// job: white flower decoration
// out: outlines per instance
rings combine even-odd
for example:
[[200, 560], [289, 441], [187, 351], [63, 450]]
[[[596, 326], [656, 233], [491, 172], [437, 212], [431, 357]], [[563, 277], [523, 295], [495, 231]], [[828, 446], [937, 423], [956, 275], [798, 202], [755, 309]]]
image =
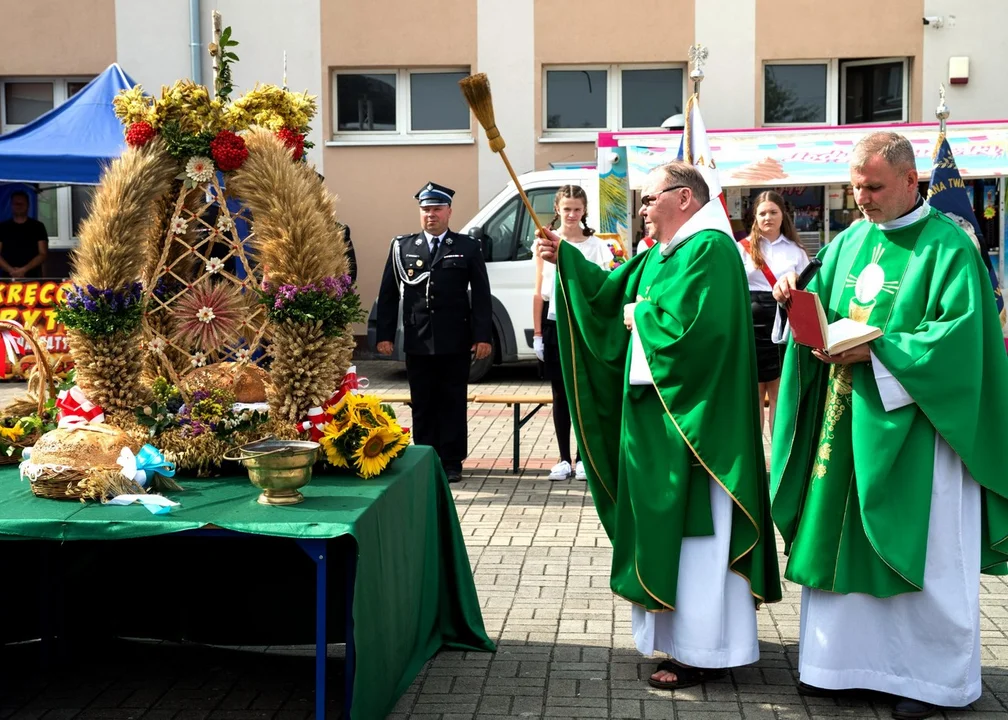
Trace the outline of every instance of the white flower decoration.
[[180, 235], [186, 232], [187, 228], [188, 222], [180, 217], [177, 217], [173, 219], [171, 226], [171, 231], [173, 234]]
[[212, 275], [221, 271], [224, 267], [224, 261], [220, 258], [215, 257], [208, 260], [205, 265], [206, 272]]
[[197, 312], [197, 319], [204, 323], [210, 323], [216, 317], [212, 308], [207, 306], [202, 306]]
[[218, 219], [216, 225], [217, 230], [224, 232], [232, 228], [233, 223], [230, 217], [225, 215], [221, 215]]
[[250, 350], [247, 348], [241, 348], [236, 354], [236, 360], [239, 362], [246, 362], [250, 360], [251, 354]]
[[165, 341], [159, 337], [155, 337], [150, 341], [149, 346], [150, 350], [156, 353], [164, 352], [165, 345]]
[[203, 352], [197, 352], [191, 358], [190, 362], [193, 367], [202, 367], [206, 365], [206, 357]]
[[187, 176], [195, 182], [208, 182], [213, 179], [215, 170], [212, 160], [210, 158], [199, 156], [194, 156], [187, 161], [185, 169]]

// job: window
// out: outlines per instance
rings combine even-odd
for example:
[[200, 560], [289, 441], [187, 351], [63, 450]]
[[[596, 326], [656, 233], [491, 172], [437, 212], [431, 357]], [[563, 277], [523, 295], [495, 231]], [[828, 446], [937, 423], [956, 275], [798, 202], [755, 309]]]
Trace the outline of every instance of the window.
[[607, 70], [548, 70], [546, 74], [546, 129], [604, 129], [608, 127], [607, 112]]
[[763, 111], [763, 124], [808, 123], [829, 123], [827, 112], [827, 64], [816, 64], [769, 64], [764, 66]]
[[518, 222], [520, 199], [516, 196], [506, 203], [504, 207], [488, 220], [483, 228], [484, 237], [483, 242], [489, 245], [489, 253], [487, 258], [489, 262], [510, 260], [513, 254], [512, 249], [514, 245], [515, 232]]
[[620, 128], [659, 128], [667, 118], [683, 112], [683, 91], [684, 73], [681, 68], [658, 68], [654, 69], [633, 69], [623, 70], [621, 74], [621, 85], [622, 95]]
[[333, 72], [334, 139], [365, 143], [370, 142], [393, 142], [424, 138], [430, 141], [472, 140], [470, 111], [457, 83], [469, 74], [467, 70], [417, 70], [397, 69], [366, 72], [339, 71]]
[[[554, 204], [558, 187], [556, 188], [542, 188], [528, 191], [527, 195], [540, 223], [545, 227], [549, 225], [555, 215]], [[521, 221], [518, 238], [517, 252], [514, 260], [527, 260], [533, 258], [532, 247], [534, 243], [536, 227], [522, 204]]]
[[4, 126], [18, 126], [28, 124], [54, 107], [53, 92], [53, 85], [50, 81], [46, 83], [32, 82], [9, 82], [4, 84]]
[[[86, 78], [62, 79], [38, 79], [0, 78], [0, 134], [11, 132], [32, 122], [42, 115], [65, 102], [84, 87], [90, 80]], [[50, 239], [50, 247], [55, 249], [74, 247], [79, 223], [86, 215], [88, 201], [94, 190], [91, 186], [42, 187], [37, 195], [38, 209], [38, 219], [46, 226]]]
[[798, 63], [781, 62], [764, 65], [763, 124], [821, 124], [897, 123], [909, 121], [909, 61], [905, 58], [877, 58], [861, 60], [838, 60]]
[[610, 66], [554, 67], [543, 68], [543, 130], [545, 136], [582, 138], [587, 134], [609, 129], [657, 129], [670, 116], [682, 112], [685, 88], [683, 67], [669, 66]]
[[907, 121], [907, 61], [902, 59], [841, 62], [841, 124], [874, 123], [895, 123]]
[[[483, 225], [483, 243], [489, 246], [488, 262], [515, 261], [529, 260], [533, 258], [532, 249], [536, 229], [519, 197], [515, 196], [511, 199]], [[554, 215], [553, 202], [559, 187], [549, 187], [529, 190], [527, 196], [540, 222], [544, 225], [548, 224]]]

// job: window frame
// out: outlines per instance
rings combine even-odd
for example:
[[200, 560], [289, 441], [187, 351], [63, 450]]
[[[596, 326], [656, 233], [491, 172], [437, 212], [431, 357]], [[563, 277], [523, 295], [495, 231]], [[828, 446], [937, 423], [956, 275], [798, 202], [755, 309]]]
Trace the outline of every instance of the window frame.
[[839, 86], [837, 98], [838, 106], [838, 125], [847, 125], [846, 118], [847, 113], [846, 102], [847, 69], [851, 67], [861, 67], [886, 64], [898, 63], [902, 64], [902, 118], [897, 121], [877, 121], [858, 124], [875, 125], [887, 125], [909, 122], [910, 92], [909, 57], [886, 57], [854, 60], [845, 60], [838, 63]]
[[[419, 68], [399, 67], [362, 68], [342, 67], [330, 69], [331, 114], [330, 125], [330, 137], [325, 146], [420, 144], [470, 144], [474, 142], [472, 113], [467, 109], [469, 120], [469, 129], [423, 130], [412, 130], [412, 97], [411, 78], [415, 74], [460, 73], [468, 75], [471, 69], [464, 66], [436, 66]], [[343, 131], [338, 129], [338, 105], [337, 78], [341, 75], [370, 75], [391, 74], [395, 76], [395, 96], [396, 130], [359, 131]]]
[[[838, 89], [836, 85], [836, 70], [838, 62], [836, 59], [820, 58], [803, 58], [801, 59], [775, 60], [765, 60], [762, 65], [761, 80], [761, 95], [760, 99], [761, 111], [761, 127], [783, 127], [806, 126], [810, 124], [806, 122], [768, 122], [766, 116], [766, 68], [772, 66], [801, 65], [814, 65], [825, 66], [826, 70], [825, 93], [825, 118], [821, 125], [837, 125], [837, 115], [836, 100]], [[821, 123], [811, 123], [816, 126]]]
[[[62, 77], [48, 76], [13, 76], [0, 76], [0, 135], [25, 127], [25, 124], [6, 124], [6, 85], [20, 83], [51, 83], [53, 87], [53, 106], [48, 113], [70, 100], [69, 83], [81, 83], [85, 85], [95, 78], [93, 77], [74, 75]], [[78, 237], [72, 234], [72, 215], [71, 186], [66, 185], [53, 188], [56, 194], [57, 210], [56, 214], [57, 226], [57, 234], [49, 236], [49, 249], [63, 250], [76, 248], [79, 243]]]
[[[680, 70], [682, 74], [682, 86], [681, 103], [684, 109], [688, 95], [688, 68], [686, 63], [670, 62], [668, 63], [625, 63], [541, 64], [541, 93], [540, 142], [574, 142], [595, 141], [599, 132], [626, 131], [640, 131], [661, 129], [654, 127], [624, 127], [622, 102], [623, 98], [623, 71], [646, 70]], [[601, 128], [548, 128], [548, 73], [552, 71], [599, 71], [606, 71], [606, 125]]]

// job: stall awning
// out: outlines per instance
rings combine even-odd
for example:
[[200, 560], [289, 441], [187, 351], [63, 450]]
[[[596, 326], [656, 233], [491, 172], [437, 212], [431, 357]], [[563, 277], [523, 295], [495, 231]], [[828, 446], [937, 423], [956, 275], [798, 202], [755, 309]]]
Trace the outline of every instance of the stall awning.
[[112, 100], [121, 90], [131, 88], [134, 83], [118, 64], [112, 64], [70, 99], [29, 124], [0, 137], [0, 181], [57, 184], [97, 184], [104, 166], [120, 155], [125, 148], [122, 124], [114, 114]]
[[[849, 163], [851, 151], [858, 140], [869, 132], [881, 129], [893, 130], [907, 137], [915, 149], [918, 170], [923, 180], [929, 177], [938, 131], [937, 124], [924, 126], [846, 127], [842, 126], [804, 130], [787, 130], [778, 128], [707, 133], [722, 187], [761, 187], [842, 184], [849, 182]], [[946, 134], [963, 178], [999, 177], [1008, 175], [1008, 120], [971, 124], [948, 124]], [[679, 146], [680, 133], [636, 135], [612, 134], [615, 144], [627, 146], [630, 187], [641, 188], [647, 173], [655, 167], [675, 159]]]

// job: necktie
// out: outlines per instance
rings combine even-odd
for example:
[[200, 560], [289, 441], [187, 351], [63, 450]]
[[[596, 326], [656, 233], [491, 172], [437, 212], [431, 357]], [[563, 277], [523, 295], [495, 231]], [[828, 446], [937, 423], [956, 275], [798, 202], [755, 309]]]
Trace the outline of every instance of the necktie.
[[439, 238], [435, 236], [431, 240], [431, 254], [432, 260], [436, 255], [439, 244]]

